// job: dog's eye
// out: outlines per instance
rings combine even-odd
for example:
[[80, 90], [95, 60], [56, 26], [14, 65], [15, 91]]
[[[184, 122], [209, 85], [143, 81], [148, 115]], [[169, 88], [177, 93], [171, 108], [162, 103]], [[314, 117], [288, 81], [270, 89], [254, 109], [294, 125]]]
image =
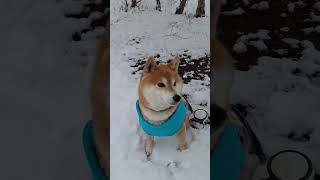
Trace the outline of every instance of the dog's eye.
[[175, 83], [174, 81], [173, 86], [176, 86], [176, 82]]
[[165, 84], [161, 82], [157, 84], [159, 87], [165, 87]]

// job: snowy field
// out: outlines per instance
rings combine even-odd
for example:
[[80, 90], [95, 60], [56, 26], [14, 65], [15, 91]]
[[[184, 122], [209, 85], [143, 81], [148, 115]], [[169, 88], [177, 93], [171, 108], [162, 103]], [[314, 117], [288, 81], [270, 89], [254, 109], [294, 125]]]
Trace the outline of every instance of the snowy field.
[[[139, 8], [129, 9], [127, 13], [123, 11], [123, 1], [113, 0], [111, 3], [111, 123], [111, 171], [111, 179], [116, 180], [120, 180], [129, 178], [136, 180], [146, 179], [163, 180], [163, 179], [170, 180], [189, 179], [187, 180], [209, 179], [209, 126], [201, 130], [190, 129], [194, 135], [194, 140], [190, 144], [190, 149], [185, 152], [181, 152], [177, 151], [177, 142], [175, 138], [161, 139], [156, 139], [156, 145], [149, 161], [147, 159], [144, 150], [144, 144], [142, 138], [142, 131], [139, 127], [135, 107], [135, 103], [138, 97], [137, 93], [138, 79], [140, 75], [139, 69], [142, 67], [145, 57], [152, 55], [157, 55], [157, 61], [165, 62], [174, 55], [180, 55], [189, 56], [194, 59], [206, 56], [210, 52], [209, 45], [209, 0], [206, 1], [206, 16], [201, 18], [194, 18], [196, 7], [196, 3], [189, 0], [183, 15], [174, 15], [175, 9], [178, 5], [180, 1], [161, 1], [162, 8], [162, 12], [155, 11], [155, 1], [148, 0], [142, 1]], [[203, 80], [191, 79], [185, 84], [183, 92], [189, 95], [191, 104], [196, 108], [201, 105], [208, 110], [209, 108], [209, 77], [203, 73]], [[195, 67], [193, 70], [182, 72], [184, 78], [191, 77], [195, 74], [197, 69]]]
[[[83, 153], [81, 138], [82, 130], [86, 121], [90, 119], [90, 110], [88, 94], [88, 87], [91, 65], [95, 59], [96, 35], [100, 34], [102, 27], [91, 30], [90, 23], [95, 16], [85, 17], [78, 19], [64, 17], [68, 13], [80, 13], [83, 5], [86, 1], [78, 1], [26, 0], [0, 1], [0, 26], [1, 30], [0, 37], [1, 41], [0, 48], [0, 81], [2, 85], [0, 92], [0, 113], [1, 117], [0, 136], [1, 145], [0, 152], [1, 165], [0, 180], [20, 180], [24, 179], [43, 180], [68, 180], [72, 179], [87, 180], [91, 178], [88, 166]], [[80, 28], [89, 28], [88, 32], [83, 35], [82, 41], [74, 41], [72, 37], [73, 33], [82, 29]]]
[[[220, 21], [220, 34], [222, 39], [232, 52], [238, 69], [232, 95], [232, 102], [242, 104], [248, 113], [248, 120], [259, 138], [266, 153], [270, 156], [281, 150], [289, 149], [298, 150], [308, 155], [313, 163], [316, 173], [320, 174], [320, 100], [320, 83], [319, 18], [320, 10], [318, 1], [256, 1], [252, 0], [236, 1], [226, 0], [224, 4]], [[258, 180], [267, 177], [266, 167], [262, 166], [257, 169], [254, 179]], [[290, 160], [282, 166], [291, 167]], [[297, 169], [304, 169], [297, 164]]]

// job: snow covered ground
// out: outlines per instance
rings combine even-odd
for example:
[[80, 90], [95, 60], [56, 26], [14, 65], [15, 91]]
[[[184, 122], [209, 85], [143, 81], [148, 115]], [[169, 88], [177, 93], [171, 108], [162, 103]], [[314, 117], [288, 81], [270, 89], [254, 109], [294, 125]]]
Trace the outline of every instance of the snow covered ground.
[[[319, 78], [315, 78], [311, 80], [306, 76], [302, 74], [298, 75], [293, 75], [291, 70], [297, 67], [301, 68], [304, 73], [313, 72], [315, 69], [320, 70], [320, 66], [316, 64], [310, 52], [320, 52], [307, 48], [306, 51], [308, 57], [303, 57], [300, 62], [296, 62], [289, 59], [280, 59], [268, 57], [262, 57], [258, 60], [259, 65], [246, 72], [237, 71], [233, 94], [233, 101], [242, 104], [253, 106], [253, 109], [249, 110], [250, 114], [248, 118], [260, 140], [266, 153], [270, 156], [282, 150], [291, 149], [302, 151], [308, 155], [314, 163], [316, 170], [319, 171], [320, 159], [319, 153], [320, 149], [319, 123], [318, 118], [320, 116], [319, 105], [320, 91]], [[261, 167], [258, 171], [265, 174], [265, 167]], [[257, 179], [262, 178], [257, 175]], [[289, 138], [290, 133], [292, 137]]]
[[[308, 155], [313, 163], [316, 174], [320, 173], [320, 102], [320, 64], [319, 35], [316, 30], [319, 25], [315, 15], [320, 13], [317, 7], [317, 0], [305, 2], [301, 1], [273, 1], [269, 2], [263, 1], [227, 1], [222, 10], [229, 12], [241, 8], [245, 10], [242, 14], [229, 16], [222, 15], [220, 20], [221, 28], [221, 38], [233, 52], [238, 69], [232, 95], [232, 102], [241, 104], [247, 107], [248, 114], [247, 118], [261, 142], [266, 153], [270, 156], [282, 150], [291, 149], [300, 151]], [[267, 177], [266, 167], [262, 166], [257, 169], [254, 179], [258, 180]], [[270, 7], [262, 10], [258, 8], [250, 8], [262, 2]], [[288, 161], [281, 166], [290, 167], [290, 161]], [[244, 66], [250, 67], [249, 71], [242, 71]], [[234, 22], [252, 22], [247, 25]], [[296, 164], [298, 170], [304, 168]], [[313, 19], [312, 23], [307, 20]], [[263, 21], [268, 19], [268, 23]]]
[[90, 117], [89, 109], [88, 84], [90, 77], [90, 65], [94, 60], [96, 41], [95, 37], [101, 30], [90, 31], [86, 34], [87, 38], [77, 42], [72, 41], [72, 34], [83, 27], [89, 27], [90, 18], [77, 19], [64, 17], [65, 13], [73, 11], [78, 13], [80, 4], [86, 1], [70, 1], [12, 0], [0, 2], [0, 27], [1, 31], [0, 36], [1, 41], [0, 48], [0, 81], [2, 85], [0, 92], [0, 113], [1, 117], [0, 136], [1, 145], [0, 152], [0, 179], [13, 180], [29, 179], [40, 180], [68, 180], [72, 179], [87, 180], [91, 177], [82, 149], [81, 136], [84, 124]]
[[[183, 15], [174, 15], [175, 9], [178, 5], [179, 1], [161, 1], [162, 5], [162, 12], [155, 11], [155, 0], [143, 1], [139, 8], [131, 9], [126, 13], [121, 8], [123, 1], [112, 0], [111, 4], [111, 121], [111, 161], [111, 179], [120, 180], [129, 178], [134, 180], [149, 179], [160, 180], [164, 179], [169, 180], [187, 179], [191, 180], [204, 179], [209, 179], [209, 145], [210, 141], [209, 134], [209, 126], [202, 130], [198, 130], [192, 129], [195, 139], [191, 142], [189, 151], [185, 152], [180, 152], [176, 150], [177, 144], [175, 138], [163, 139], [156, 139], [156, 145], [150, 160], [147, 160], [143, 147], [142, 134], [138, 124], [135, 108], [135, 101], [138, 99], [137, 92], [139, 73], [132, 73], [140, 67], [141, 60], [149, 55], [159, 55], [158, 61], [166, 62], [171, 56], [186, 53], [194, 58], [202, 57], [210, 53], [209, 44], [209, 0], [206, 1], [206, 17], [198, 18], [193, 18], [196, 8], [196, 2], [189, 1]], [[209, 77], [204, 75], [204, 80], [192, 80], [184, 86], [184, 93], [190, 94], [190, 101], [194, 108], [199, 107], [201, 103], [207, 105], [203, 108], [209, 109]], [[196, 71], [196, 67], [192, 70]]]

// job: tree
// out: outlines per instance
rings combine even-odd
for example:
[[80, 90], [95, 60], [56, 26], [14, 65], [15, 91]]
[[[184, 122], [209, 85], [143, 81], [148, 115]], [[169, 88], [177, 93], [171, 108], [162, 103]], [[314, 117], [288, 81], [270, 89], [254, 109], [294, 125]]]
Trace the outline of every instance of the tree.
[[180, 0], [180, 4], [177, 8], [175, 14], [182, 14], [186, 5], [187, 0]]
[[155, 9], [159, 11], [161, 11], [161, 4], [160, 0], [156, 0], [156, 8]]
[[198, 4], [196, 12], [196, 16], [195, 14], [196, 17], [201, 17], [205, 16], [205, 0], [198, 0]]
[[137, 6], [137, 0], [132, 0], [131, 3], [131, 8], [133, 8]]

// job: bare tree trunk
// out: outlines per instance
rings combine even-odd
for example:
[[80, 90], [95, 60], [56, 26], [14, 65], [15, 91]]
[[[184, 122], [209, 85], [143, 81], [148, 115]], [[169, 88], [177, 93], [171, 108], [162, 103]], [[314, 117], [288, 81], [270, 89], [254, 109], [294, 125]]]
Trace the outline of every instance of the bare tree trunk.
[[128, 9], [129, 5], [127, 0], [125, 0], [124, 7], [123, 7], [125, 12], [128, 12]]
[[155, 9], [161, 12], [161, 4], [160, 0], [156, 0], [156, 8]]
[[187, 0], [180, 0], [180, 4], [179, 7], [177, 7], [175, 14], [182, 14], [184, 10]]
[[198, 0], [198, 4], [196, 12], [196, 16], [195, 14], [196, 17], [201, 17], [205, 16], [205, 0]]
[[132, 0], [131, 3], [132, 1], [131, 6], [131, 8], [133, 8], [137, 6], [137, 0]]

